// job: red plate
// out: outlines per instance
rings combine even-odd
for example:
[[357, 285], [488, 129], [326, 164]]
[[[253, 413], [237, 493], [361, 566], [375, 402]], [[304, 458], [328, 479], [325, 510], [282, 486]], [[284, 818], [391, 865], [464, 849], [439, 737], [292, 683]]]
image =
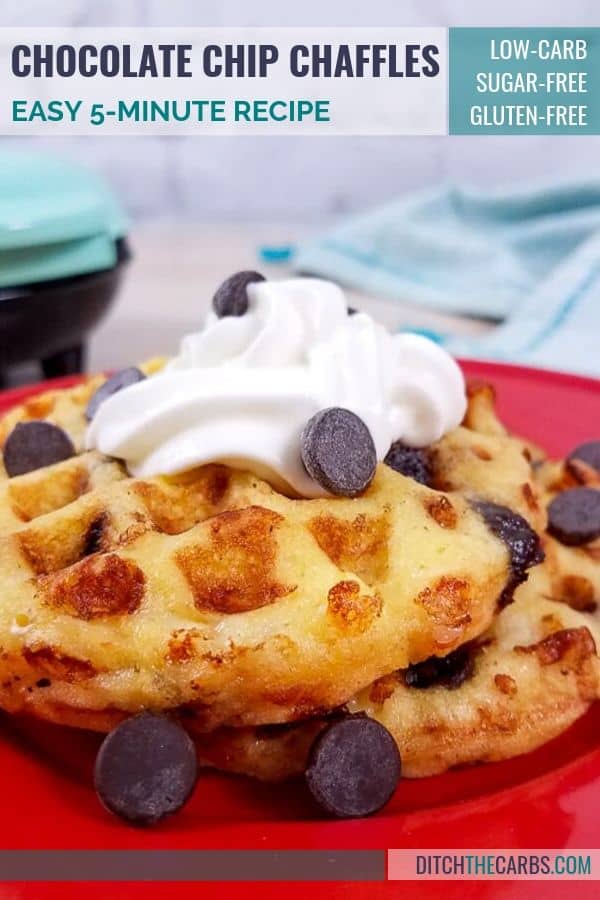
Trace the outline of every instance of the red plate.
[[[318, 819], [299, 785], [275, 789], [240, 778], [204, 774], [195, 795], [183, 812], [151, 831], [128, 828], [101, 808], [91, 788], [91, 771], [97, 739], [94, 735], [3, 718], [0, 746], [0, 845], [5, 848], [393, 848], [600, 848], [600, 708], [599, 704], [560, 738], [528, 756], [422, 780], [404, 782], [384, 812], [370, 819], [341, 822]], [[600, 381], [524, 368], [470, 362], [464, 365], [468, 375], [491, 381], [497, 390], [501, 415], [509, 426], [543, 445], [551, 454], [562, 455], [580, 441], [599, 436]], [[444, 885], [445, 896], [527, 896], [536, 885], [528, 883], [454, 883]], [[413, 894], [415, 885], [327, 885], [328, 898]], [[0, 898], [81, 896], [82, 892], [72, 886], [0, 885]], [[163, 897], [171, 886], [119, 885], [115, 897]], [[0, 412], [47, 387], [39, 385], [0, 394]], [[419, 882], [419, 896], [440, 896], [436, 882]], [[542, 890], [545, 897], [564, 895], [564, 885], [547, 883]], [[281, 896], [282, 884], [260, 887], [261, 898]], [[287, 897], [306, 897], [307, 885], [285, 886]], [[85, 886], [83, 897], [105, 897], [108, 888]], [[242, 885], [233, 883], [227, 887], [227, 897], [248, 895]], [[199, 896], [197, 887], [178, 885], [177, 896]], [[65, 379], [55, 384], [68, 385], [74, 379]]]

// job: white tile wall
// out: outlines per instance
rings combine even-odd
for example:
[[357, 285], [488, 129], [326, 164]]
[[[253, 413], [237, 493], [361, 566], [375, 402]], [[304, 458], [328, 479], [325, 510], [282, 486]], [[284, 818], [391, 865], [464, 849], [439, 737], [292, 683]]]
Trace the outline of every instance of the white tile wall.
[[[600, 177], [600, 138], [562, 137], [507, 137], [409, 139], [363, 138], [101, 138], [51, 138], [3, 139], [16, 149], [25, 146], [76, 158], [100, 170], [111, 182], [135, 218], [184, 217], [204, 220], [313, 219], [375, 204], [395, 194], [445, 178], [486, 185], [509, 183], [545, 176], [586, 174]], [[437, 0], [373, 0], [368, 4], [354, 0], [303, 0], [302, 4], [283, 4], [278, 0], [201, 0], [61, 0], [51, 6], [44, 0], [22, 0], [3, 7], [2, 24], [152, 25], [251, 24], [255, 25], [414, 24], [468, 25], [600, 25], [600, 0]]]

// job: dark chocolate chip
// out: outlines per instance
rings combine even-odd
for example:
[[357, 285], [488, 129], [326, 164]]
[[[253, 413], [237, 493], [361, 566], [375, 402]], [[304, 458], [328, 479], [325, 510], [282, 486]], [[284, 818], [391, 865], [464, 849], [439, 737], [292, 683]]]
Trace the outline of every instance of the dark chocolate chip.
[[319, 735], [312, 746], [305, 778], [312, 796], [329, 815], [343, 818], [367, 816], [382, 808], [389, 801], [397, 786], [401, 772], [401, 761], [397, 745], [389, 731], [375, 720], [363, 715], [356, 715], [340, 719], [329, 724]]
[[231, 276], [222, 283], [215, 293], [212, 302], [214, 311], [219, 318], [230, 316], [242, 316], [247, 312], [248, 304], [247, 288], [249, 284], [264, 281], [265, 277], [256, 271], [247, 270], [238, 272]]
[[430, 457], [427, 449], [408, 447], [400, 441], [396, 441], [391, 446], [383, 462], [397, 472], [427, 486], [431, 486], [432, 475]]
[[48, 466], [69, 458], [75, 454], [75, 449], [69, 436], [59, 427], [49, 422], [38, 420], [34, 420], [17, 424], [8, 436], [3, 449], [3, 458], [6, 471], [9, 477], [18, 476], [43, 467]]
[[527, 580], [527, 570], [544, 561], [544, 553], [539, 537], [525, 518], [506, 506], [501, 506], [488, 500], [476, 500], [472, 507], [480, 514], [490, 531], [506, 544], [510, 557], [510, 576], [498, 600], [498, 608], [502, 609], [512, 602], [514, 592], [518, 586]]
[[348, 306], [347, 309], [347, 315], [352, 316], [358, 313], [358, 310], [354, 307]]
[[105, 511], [90, 522], [84, 536], [84, 543], [82, 556], [88, 556], [100, 552], [103, 547], [104, 537], [108, 523], [108, 513]]
[[352, 497], [362, 493], [369, 485], [374, 477], [377, 463], [376, 450], [370, 431], [363, 421], [351, 411], [342, 408], [332, 407], [321, 411], [311, 418], [303, 430], [301, 437], [301, 454], [304, 465], [310, 476], [329, 492], [336, 495]]
[[511, 602], [516, 588], [527, 579], [527, 570], [544, 560], [544, 553], [541, 546], [539, 537], [526, 520], [519, 514], [508, 508], [487, 500], [481, 499], [473, 502], [473, 507], [481, 515], [489, 529], [504, 542], [510, 554], [511, 566], [511, 573], [507, 583], [499, 599], [499, 605], [502, 609]]
[[194, 745], [188, 734], [180, 725], [166, 717], [146, 712], [124, 721], [108, 734], [101, 746], [95, 762], [94, 781], [96, 790], [101, 801], [108, 810], [134, 824], [151, 825], [181, 808], [190, 796], [197, 778], [197, 759]]
[[409, 666], [404, 672], [404, 678], [406, 685], [413, 688], [424, 689], [434, 686], [441, 686], [451, 690], [457, 688], [474, 674], [475, 658], [477, 654], [477, 648], [470, 644], [465, 644], [444, 657], [431, 657], [419, 663]]
[[600, 439], [582, 444], [575, 448], [568, 456], [568, 461], [579, 460], [599, 472], [600, 472]]
[[101, 385], [92, 396], [89, 401], [86, 410], [86, 417], [89, 422], [93, 419], [102, 403], [114, 394], [125, 388], [141, 381], [145, 380], [146, 376], [137, 367], [130, 367], [117, 372]]
[[565, 491], [557, 495], [550, 503], [548, 509], [548, 531], [561, 543], [568, 546], [579, 546], [590, 542], [600, 537], [600, 491], [585, 487], [577, 487]]
[[473, 505], [483, 518], [490, 530], [506, 544], [510, 552], [512, 566], [518, 570], [524, 570], [543, 561], [544, 556], [540, 544], [539, 537], [523, 516], [507, 507], [485, 500], [476, 500]]

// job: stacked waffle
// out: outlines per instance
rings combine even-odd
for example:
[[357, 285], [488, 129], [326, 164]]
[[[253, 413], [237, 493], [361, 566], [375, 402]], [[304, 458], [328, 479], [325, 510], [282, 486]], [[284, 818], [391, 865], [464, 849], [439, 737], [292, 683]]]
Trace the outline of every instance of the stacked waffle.
[[[58, 723], [108, 732], [145, 710], [180, 722], [194, 737], [201, 761], [220, 768], [274, 781], [307, 771], [309, 787], [325, 808], [337, 815], [370, 813], [389, 798], [399, 774], [423, 777], [461, 764], [507, 758], [533, 749], [566, 729], [600, 694], [600, 675], [593, 610], [600, 595], [600, 557], [593, 527], [574, 545], [567, 525], [546, 531], [547, 505], [572, 490], [595, 491], [600, 475], [590, 460], [547, 463], [540, 451], [507, 434], [495, 415], [492, 391], [472, 385], [465, 423], [422, 452], [395, 445], [365, 493], [355, 498], [291, 499], [254, 475], [222, 465], [208, 465], [175, 477], [133, 478], [119, 461], [83, 449], [86, 409], [104, 380], [99, 376], [73, 389], [40, 394], [7, 414], [0, 424], [7, 466], [0, 479], [0, 570], [3, 586], [0, 608], [0, 706], [12, 713], [29, 713]], [[47, 434], [34, 429], [47, 422], [66, 436], [71, 455], [46, 465]], [[354, 764], [363, 788], [347, 800]], [[27, 449], [27, 470], [19, 474], [18, 446]], [[144, 367], [149, 375], [161, 364]]]

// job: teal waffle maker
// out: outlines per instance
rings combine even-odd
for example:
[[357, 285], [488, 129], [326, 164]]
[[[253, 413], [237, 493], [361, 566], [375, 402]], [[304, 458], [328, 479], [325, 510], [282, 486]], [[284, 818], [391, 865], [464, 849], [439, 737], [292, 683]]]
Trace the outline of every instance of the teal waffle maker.
[[88, 336], [107, 311], [117, 291], [129, 253], [126, 240], [127, 221], [114, 196], [100, 178], [73, 163], [37, 154], [0, 152], [0, 380], [12, 365], [33, 360], [39, 361], [46, 378], [82, 371], [85, 364], [85, 347]]

